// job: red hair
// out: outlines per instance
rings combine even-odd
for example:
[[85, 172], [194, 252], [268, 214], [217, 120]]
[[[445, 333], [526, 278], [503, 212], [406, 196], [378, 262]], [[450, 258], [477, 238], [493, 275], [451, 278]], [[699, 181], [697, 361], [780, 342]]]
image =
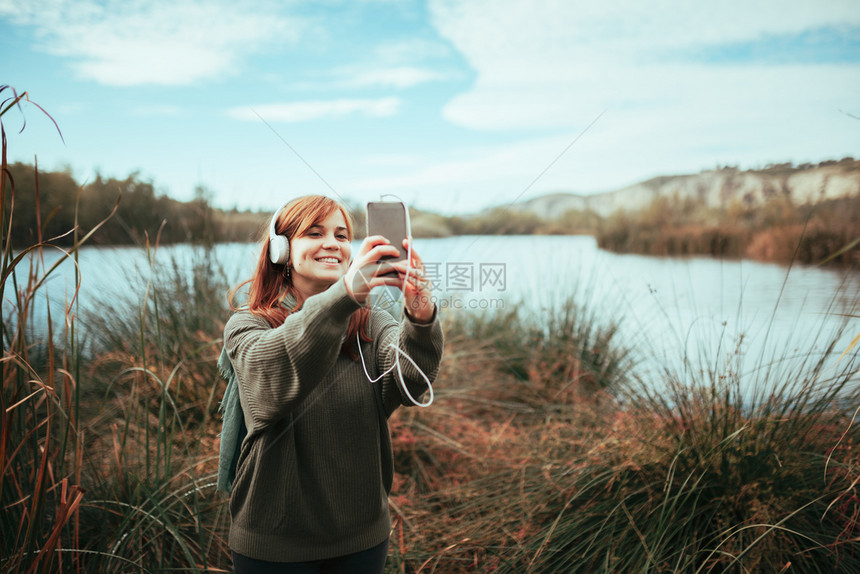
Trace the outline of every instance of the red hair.
[[[289, 314], [301, 308], [304, 300], [292, 284], [292, 276], [287, 274], [287, 265], [272, 263], [269, 254], [269, 223], [267, 222], [265, 229], [258, 261], [251, 278], [243, 282], [230, 293], [229, 300], [232, 310], [237, 310], [233, 301], [239, 289], [246, 284], [250, 284], [247, 305], [251, 312], [264, 318], [273, 328], [282, 325]], [[299, 236], [316, 224], [322, 224], [335, 210], [340, 210], [346, 222], [348, 240], [353, 241], [353, 228], [351, 216], [341, 204], [330, 198], [318, 195], [297, 198], [286, 205], [277, 216], [275, 227], [277, 234], [285, 236], [289, 239]], [[369, 311], [365, 306], [351, 315], [342, 351], [355, 360], [358, 359], [355, 341], [356, 333], [365, 341], [371, 340], [367, 332]], [[295, 307], [291, 309], [281, 303], [286, 296], [292, 296], [296, 302]]]

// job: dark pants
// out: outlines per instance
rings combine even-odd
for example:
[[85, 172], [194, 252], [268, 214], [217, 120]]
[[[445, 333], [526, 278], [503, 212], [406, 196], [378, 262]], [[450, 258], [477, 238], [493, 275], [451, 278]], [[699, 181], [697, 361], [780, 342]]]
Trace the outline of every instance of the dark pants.
[[382, 574], [387, 556], [389, 540], [385, 539], [381, 544], [367, 550], [335, 558], [307, 562], [281, 563], [262, 561], [254, 559], [232, 552], [235, 574]]

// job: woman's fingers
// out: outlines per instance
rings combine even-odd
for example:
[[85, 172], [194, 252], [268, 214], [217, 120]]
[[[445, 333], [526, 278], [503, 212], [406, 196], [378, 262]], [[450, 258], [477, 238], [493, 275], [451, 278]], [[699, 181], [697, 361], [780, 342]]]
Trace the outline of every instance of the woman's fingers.
[[395, 257], [399, 256], [401, 253], [401, 249], [394, 245], [387, 239], [384, 236], [378, 235], [370, 236], [365, 238], [359, 250], [359, 256], [366, 254], [378, 247], [382, 247], [386, 246], [391, 249], [386, 250], [385, 255], [389, 255]]
[[361, 297], [376, 287], [386, 285], [402, 287], [403, 279], [396, 266], [387, 262], [377, 263], [375, 261], [359, 267], [357, 265], [347, 273], [347, 280], [351, 287], [353, 292], [357, 294]]
[[399, 251], [382, 236], [369, 236], [363, 241], [356, 256], [351, 263], [344, 278], [349, 294], [357, 301], [363, 304], [372, 288], [387, 283], [380, 283], [376, 278], [382, 271], [376, 262], [386, 256], [396, 256]]
[[[410, 240], [408, 238], [403, 240], [402, 245], [407, 251], [408, 253], [409, 249], [409, 242]], [[420, 259], [417, 254], [415, 250], [413, 244], [411, 255], [412, 253], [413, 260], [418, 259], [420, 262]]]
[[398, 261], [391, 264], [395, 267], [400, 274], [405, 275], [408, 273], [410, 279], [415, 278], [426, 280], [426, 271], [424, 267], [420, 262], [420, 259], [416, 258], [413, 251], [413, 263], [411, 266], [405, 261]]
[[[426, 279], [425, 271], [425, 267], [423, 261], [420, 256], [417, 252], [413, 247], [411, 251], [411, 266], [412, 268], [410, 272], [421, 278]], [[408, 248], [408, 239], [403, 241], [404, 247]]]
[[381, 245], [378, 245], [374, 247], [367, 252], [361, 255], [360, 257], [365, 264], [374, 263], [380, 260], [384, 257], [396, 257], [399, 252], [395, 247], [388, 244]]
[[366, 236], [359, 249], [359, 254], [361, 255], [370, 251], [374, 247], [378, 245], [390, 245], [390, 242], [384, 237], [380, 235]]

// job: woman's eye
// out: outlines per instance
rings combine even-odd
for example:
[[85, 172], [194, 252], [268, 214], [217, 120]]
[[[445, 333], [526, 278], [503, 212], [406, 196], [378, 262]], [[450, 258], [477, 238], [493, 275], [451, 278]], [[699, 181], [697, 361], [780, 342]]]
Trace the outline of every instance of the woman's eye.
[[346, 240], [348, 239], [346, 235], [342, 234], [341, 234], [336, 237], [341, 240]]

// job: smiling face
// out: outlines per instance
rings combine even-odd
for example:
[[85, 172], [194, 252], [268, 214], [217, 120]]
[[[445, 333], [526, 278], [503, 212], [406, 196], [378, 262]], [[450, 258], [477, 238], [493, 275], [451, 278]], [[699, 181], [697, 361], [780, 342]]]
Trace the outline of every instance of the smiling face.
[[349, 264], [351, 253], [351, 247], [346, 219], [340, 209], [335, 209], [326, 219], [317, 222], [302, 233], [292, 238], [290, 242], [292, 284], [305, 298], [323, 291], [332, 285], [345, 274]]

